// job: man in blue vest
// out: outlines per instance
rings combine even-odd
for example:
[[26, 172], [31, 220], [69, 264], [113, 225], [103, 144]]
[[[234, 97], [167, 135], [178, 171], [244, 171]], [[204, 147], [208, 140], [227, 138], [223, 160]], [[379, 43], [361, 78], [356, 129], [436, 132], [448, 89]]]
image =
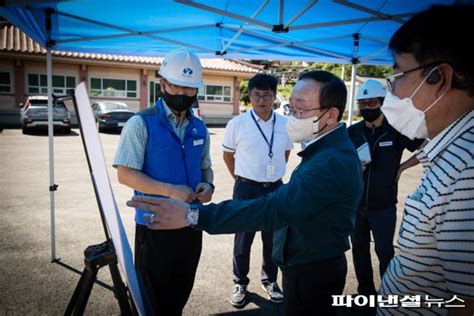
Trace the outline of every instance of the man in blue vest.
[[283, 307], [285, 315], [336, 315], [337, 311], [333, 305], [332, 295], [342, 295], [347, 269], [345, 253], [349, 248], [348, 238], [352, 231], [355, 214], [363, 191], [362, 170], [355, 148], [349, 138], [345, 125], [340, 122], [345, 108], [347, 92], [344, 83], [331, 73], [323, 71], [311, 71], [301, 75], [292, 92], [288, 112], [287, 131], [291, 140], [302, 144], [303, 149], [298, 155], [303, 159], [293, 172], [288, 183], [267, 195], [251, 200], [234, 200], [203, 206], [193, 206], [181, 201], [140, 197], [128, 202], [129, 206], [146, 208], [156, 214], [147, 227], [154, 229], [169, 229], [193, 226], [203, 229], [210, 233], [228, 233], [259, 230], [274, 231], [273, 246], [273, 261], [282, 269], [284, 298]]
[[[181, 48], [167, 54], [162, 63], [159, 72], [161, 77], [160, 86], [163, 97], [158, 100], [155, 106], [140, 112], [129, 120], [122, 133], [114, 162], [117, 169], [119, 182], [133, 189], [136, 196], [168, 197], [195, 205], [210, 201], [214, 188], [209, 149], [210, 145], [209, 133], [203, 121], [193, 116], [191, 106], [196, 100], [198, 88], [202, 85], [202, 68], [198, 57], [187, 49]], [[202, 232], [189, 227], [165, 231], [149, 230], [146, 225], [150, 212], [136, 208], [135, 265], [147, 294], [153, 313], [167, 315], [180, 315], [191, 293], [202, 246]]]

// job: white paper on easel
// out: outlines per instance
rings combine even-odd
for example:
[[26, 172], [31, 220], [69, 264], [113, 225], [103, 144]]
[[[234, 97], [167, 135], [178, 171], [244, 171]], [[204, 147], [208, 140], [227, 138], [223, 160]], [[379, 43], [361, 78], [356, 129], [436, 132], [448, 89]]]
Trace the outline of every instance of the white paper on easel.
[[363, 144], [357, 149], [358, 156], [363, 166], [371, 162], [371, 156], [369, 144], [367, 142]]
[[85, 85], [82, 81], [75, 89], [75, 93], [82, 131], [84, 137], [86, 149], [89, 157], [93, 175], [97, 186], [98, 197], [103, 209], [107, 228], [113, 243], [118, 260], [119, 266], [125, 275], [125, 279], [136, 307], [140, 315], [145, 315], [144, 307], [137, 277], [133, 262], [133, 257], [132, 252], [119, 212], [113, 192], [107, 171], [106, 164], [99, 136], [97, 132], [95, 120]]

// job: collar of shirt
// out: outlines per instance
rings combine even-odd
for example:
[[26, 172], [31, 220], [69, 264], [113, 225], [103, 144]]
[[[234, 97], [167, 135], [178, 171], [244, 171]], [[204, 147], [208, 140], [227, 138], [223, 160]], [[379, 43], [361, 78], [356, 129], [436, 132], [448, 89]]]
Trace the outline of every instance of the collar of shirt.
[[430, 162], [431, 162], [448, 146], [453, 142], [461, 135], [466, 131], [474, 127], [474, 110], [470, 110], [464, 114], [440, 133], [436, 136], [425, 146], [420, 151], [420, 157], [427, 157]]
[[272, 111], [272, 115], [269, 120], [265, 121], [259, 117], [253, 109], [251, 109], [250, 112], [252, 112], [257, 122], [262, 122], [262, 124], [266, 124], [267, 123], [272, 122], [273, 118], [274, 120], [275, 114], [273, 110]]
[[338, 126], [329, 132], [319, 136], [316, 138], [312, 140], [301, 144], [302, 148], [302, 152], [311, 145], [315, 143], [326, 136], [330, 134], [336, 130], [340, 128], [345, 125], [343, 123], [339, 123]]
[[364, 123], [364, 130], [367, 131], [371, 131], [372, 129], [379, 130], [384, 130], [388, 127], [390, 126], [387, 119], [384, 117], [380, 126], [376, 127], [371, 127], [367, 126], [365, 120]]
[[349, 138], [348, 137], [348, 132], [345, 123], [340, 123], [336, 128], [330, 132], [318, 138], [318, 140], [313, 142], [307, 146], [304, 150], [298, 153], [297, 155], [304, 158], [311, 155], [319, 149], [330, 146], [334, 146], [334, 144]]

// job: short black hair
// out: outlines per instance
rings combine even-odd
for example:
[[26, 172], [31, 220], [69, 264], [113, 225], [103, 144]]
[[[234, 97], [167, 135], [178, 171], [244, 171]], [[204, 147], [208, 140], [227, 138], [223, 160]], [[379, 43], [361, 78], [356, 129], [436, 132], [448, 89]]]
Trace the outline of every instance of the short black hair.
[[313, 70], [315, 71], [304, 72], [300, 74], [298, 80], [302, 80], [309, 79], [313, 80], [322, 84], [320, 89], [319, 100], [321, 108], [330, 108], [334, 107], [339, 110], [338, 121], [342, 119], [343, 114], [345, 110], [347, 98], [347, 90], [344, 82], [340, 78], [329, 72], [320, 70]]
[[276, 93], [278, 82], [277, 78], [271, 75], [265, 74], [257, 74], [249, 80], [248, 89], [249, 93], [252, 89], [256, 88], [260, 90], [271, 90], [272, 92], [276, 94]]
[[[453, 81], [453, 87], [455, 88], [468, 90], [470, 96], [474, 96], [474, 66], [473, 49], [463, 41], [459, 39], [458, 35], [463, 34], [467, 35], [472, 28], [474, 15], [474, 5], [471, 4], [467, 5], [452, 5], [448, 6], [438, 5], [431, 6], [428, 10], [419, 13], [413, 16], [396, 31], [389, 42], [389, 48], [395, 53], [412, 53], [420, 65], [424, 65], [439, 62], [444, 62], [449, 64], [453, 67], [455, 74]], [[425, 69], [426, 74], [432, 69]], [[465, 40], [469, 40], [468, 36]]]

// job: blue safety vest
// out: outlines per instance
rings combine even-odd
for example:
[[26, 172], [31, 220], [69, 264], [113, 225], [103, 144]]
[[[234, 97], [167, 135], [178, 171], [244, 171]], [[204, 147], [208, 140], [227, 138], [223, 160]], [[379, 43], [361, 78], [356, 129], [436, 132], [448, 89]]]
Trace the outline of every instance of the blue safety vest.
[[[176, 185], [186, 185], [194, 190], [201, 179], [201, 163], [207, 132], [204, 122], [191, 115], [188, 116], [189, 123], [186, 128], [185, 135], [183, 144], [174, 131], [166, 115], [161, 98], [157, 102], [155, 106], [138, 113], [143, 119], [145, 123], [148, 136], [142, 172], [154, 179], [159, 181]], [[146, 225], [146, 222], [143, 216], [147, 211], [136, 208], [136, 213], [135, 220], [137, 224]], [[150, 196], [161, 197], [158, 195], [146, 194], [135, 190], [135, 195], [142, 196]]]

